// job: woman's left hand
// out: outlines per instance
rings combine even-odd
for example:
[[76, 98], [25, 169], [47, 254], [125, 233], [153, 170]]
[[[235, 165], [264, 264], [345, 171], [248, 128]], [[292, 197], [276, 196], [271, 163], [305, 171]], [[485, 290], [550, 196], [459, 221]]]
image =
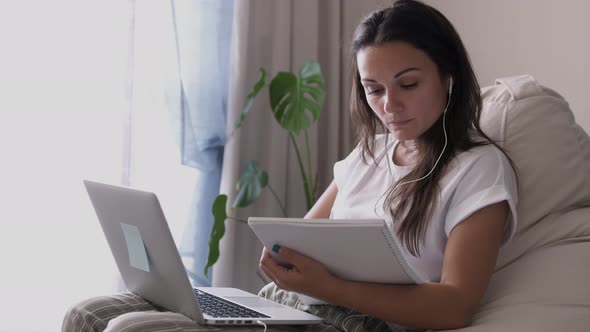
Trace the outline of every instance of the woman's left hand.
[[316, 297], [321, 297], [321, 290], [332, 283], [336, 278], [328, 271], [324, 265], [315, 260], [288, 248], [281, 247], [277, 254], [282, 259], [293, 266], [287, 267], [281, 265], [271, 257], [271, 256], [265, 247], [260, 262], [260, 267], [270, 279], [274, 281], [277, 286], [288, 291], [293, 291]]

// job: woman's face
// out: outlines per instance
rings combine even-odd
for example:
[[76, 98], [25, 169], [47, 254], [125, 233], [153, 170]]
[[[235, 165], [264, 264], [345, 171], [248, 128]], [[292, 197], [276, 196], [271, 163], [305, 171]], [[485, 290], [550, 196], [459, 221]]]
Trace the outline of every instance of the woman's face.
[[389, 42], [378, 46], [369, 46], [360, 50], [357, 55], [357, 64], [362, 85], [369, 105], [393, 136], [400, 140], [413, 140], [418, 138], [430, 128], [438, 119], [444, 111], [450, 81], [441, 79], [435, 63], [422, 51], [405, 42]]

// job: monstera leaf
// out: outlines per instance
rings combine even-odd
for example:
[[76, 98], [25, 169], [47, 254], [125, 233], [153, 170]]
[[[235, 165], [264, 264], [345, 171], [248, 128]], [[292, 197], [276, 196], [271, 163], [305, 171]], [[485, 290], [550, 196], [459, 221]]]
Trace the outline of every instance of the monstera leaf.
[[268, 182], [268, 176], [267, 172], [260, 170], [256, 162], [251, 160], [248, 163], [240, 178], [236, 184], [237, 193], [236, 198], [233, 204], [233, 208], [240, 208], [248, 206], [257, 200], [261, 193], [263, 188], [267, 186]]
[[[245, 207], [251, 204], [257, 200], [261, 193], [263, 188], [267, 186], [268, 182], [268, 176], [267, 172], [260, 170], [255, 161], [249, 161], [242, 175], [236, 185], [237, 194], [234, 202], [233, 207]], [[212, 213], [214, 218], [214, 222], [209, 241], [209, 253], [207, 263], [204, 270], [204, 275], [207, 276], [209, 267], [213, 266], [217, 262], [220, 253], [219, 248], [219, 243], [225, 232], [225, 219], [236, 219], [226, 214], [227, 196], [222, 194], [216, 198], [212, 206]]]
[[299, 73], [299, 77], [289, 72], [281, 72], [274, 77], [270, 84], [269, 89], [271, 108], [275, 118], [282, 127], [297, 135], [303, 130], [307, 129], [311, 123], [306, 110], [310, 112], [313, 117], [314, 121], [318, 118], [325, 99], [324, 80], [318, 63], [308, 61], [303, 64]]
[[219, 243], [225, 232], [225, 221], [227, 218], [226, 209], [227, 199], [227, 195], [221, 195], [217, 196], [212, 206], [212, 211], [214, 218], [214, 222], [209, 242], [209, 251], [207, 263], [204, 270], [204, 275], [208, 277], [208, 269], [216, 263], [219, 257]]
[[257, 81], [248, 95], [241, 113], [239, 118], [235, 125], [235, 129], [239, 129], [242, 125], [246, 117], [249, 113], [252, 107], [255, 98], [263, 87], [266, 85], [266, 79], [267, 73], [264, 68], [259, 68], [260, 73], [260, 77], [258, 81]]

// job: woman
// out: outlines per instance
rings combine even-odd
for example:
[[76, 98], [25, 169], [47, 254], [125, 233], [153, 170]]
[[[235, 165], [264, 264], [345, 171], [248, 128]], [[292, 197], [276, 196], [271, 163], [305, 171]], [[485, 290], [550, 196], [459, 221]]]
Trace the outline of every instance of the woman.
[[[337, 163], [334, 168], [335, 179], [306, 217], [311, 218], [386, 218], [404, 245], [407, 258], [416, 270], [429, 279], [429, 283], [418, 285], [389, 285], [346, 281], [333, 276], [319, 263], [286, 248], [272, 248], [285, 260], [295, 266], [289, 269], [277, 264], [265, 249], [260, 262], [261, 269], [275, 282], [262, 291], [262, 295], [279, 301], [286, 297], [292, 305], [321, 315], [317, 308], [305, 306], [293, 295], [283, 290], [306, 294], [335, 305], [331, 316], [338, 316], [338, 308], [350, 308], [358, 313], [359, 323], [369, 329], [365, 320], [369, 317], [410, 327], [430, 329], [453, 329], [467, 326], [478, 308], [493, 272], [500, 247], [510, 239], [516, 227], [517, 184], [511, 161], [479, 128], [479, 118], [482, 105], [479, 88], [465, 48], [450, 22], [435, 9], [416, 1], [400, 0], [389, 8], [372, 13], [358, 26], [352, 46], [352, 62], [353, 74], [351, 104], [352, 118], [358, 130], [360, 143], [346, 159]], [[341, 322], [342, 327], [352, 330], [350, 323]], [[375, 135], [380, 127], [388, 134]]]
[[[334, 166], [335, 179], [308, 214], [306, 218], [386, 218], [406, 248], [406, 259], [431, 282], [419, 285], [389, 285], [345, 281], [333, 276], [319, 263], [286, 248], [277, 248], [278, 254], [294, 266], [289, 269], [279, 266], [264, 249], [260, 266], [273, 281], [261, 291], [260, 295], [323, 316], [332, 330], [361, 331], [458, 328], [468, 325], [480, 302], [489, 282], [500, 246], [511, 238], [516, 226], [516, 179], [510, 160], [479, 128], [481, 101], [479, 88], [462, 42], [448, 20], [436, 10], [417, 1], [399, 0], [391, 7], [372, 13], [358, 27], [352, 47], [353, 89], [351, 97], [352, 116], [361, 141], [348, 157]], [[104, 329], [110, 320], [133, 311], [161, 310], [132, 293], [113, 297], [91, 299], [71, 309], [64, 319], [64, 331], [98, 331]], [[170, 313], [160, 312], [162, 320], [153, 315], [154, 322], [137, 329], [152, 330], [171, 328], [180, 331], [200, 330], [193, 321], [182, 321]], [[307, 306], [300, 301], [296, 293], [306, 294], [324, 300], [333, 305]], [[379, 128], [387, 134], [376, 135]]]

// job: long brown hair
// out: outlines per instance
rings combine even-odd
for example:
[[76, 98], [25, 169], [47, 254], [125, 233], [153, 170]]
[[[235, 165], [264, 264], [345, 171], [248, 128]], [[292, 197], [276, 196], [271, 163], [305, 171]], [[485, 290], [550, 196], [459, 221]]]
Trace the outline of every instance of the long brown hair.
[[447, 146], [436, 167], [429, 176], [418, 182], [409, 182], [425, 176], [432, 170], [444, 147], [443, 115], [422, 135], [417, 140], [420, 156], [417, 164], [410, 173], [400, 179], [389, 188], [384, 204], [384, 208], [396, 223], [396, 232], [411, 254], [418, 256], [420, 246], [424, 241], [427, 228], [440, 193], [439, 183], [443, 176], [448, 165], [457, 154], [477, 146], [493, 144], [505, 152], [483, 132], [479, 125], [482, 103], [479, 86], [466, 50], [459, 36], [450, 22], [437, 10], [420, 2], [411, 0], [399, 0], [391, 7], [374, 12], [364, 19], [357, 28], [351, 49], [352, 70], [351, 117], [357, 132], [362, 157], [365, 162], [367, 155], [374, 159], [375, 135], [380, 131], [388, 132], [386, 128], [371, 109], [366, 99], [357, 64], [357, 55], [360, 50], [369, 46], [377, 46], [388, 42], [403, 41], [425, 52], [436, 65], [440, 77], [453, 77], [453, 90], [451, 100], [447, 110], [445, 123], [448, 141]]

